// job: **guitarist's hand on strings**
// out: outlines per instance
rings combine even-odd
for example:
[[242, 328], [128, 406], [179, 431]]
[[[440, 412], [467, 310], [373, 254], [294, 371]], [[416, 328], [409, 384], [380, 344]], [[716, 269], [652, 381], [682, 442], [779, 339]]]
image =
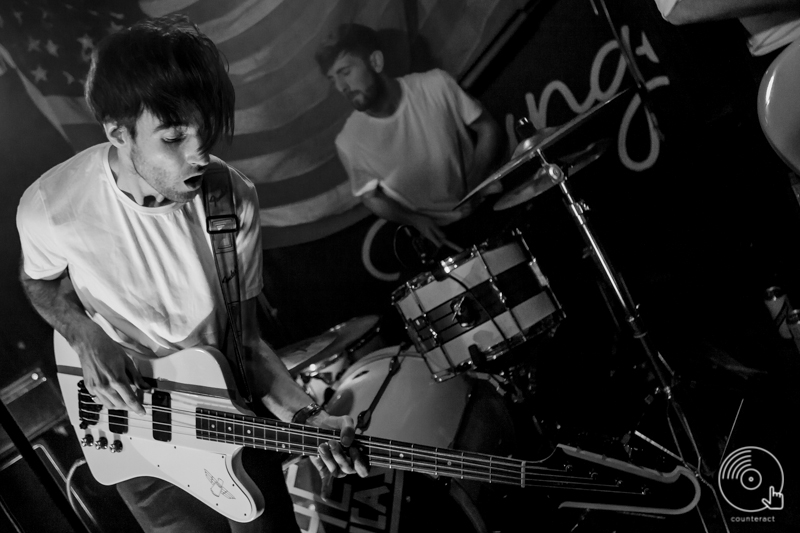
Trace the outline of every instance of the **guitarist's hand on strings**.
[[369, 474], [369, 466], [366, 454], [362, 453], [357, 445], [353, 446], [355, 435], [355, 425], [351, 416], [334, 416], [322, 411], [316, 415], [308, 419], [307, 424], [326, 429], [340, 430], [340, 440], [331, 440], [320, 445], [318, 449], [319, 456], [309, 456], [312, 462], [319, 472], [323, 483], [322, 496], [327, 497], [330, 493], [333, 478], [338, 478], [350, 474], [356, 473], [363, 478]]
[[85, 386], [96, 402], [103, 405], [107, 408], [129, 410], [141, 415], [145, 415], [145, 410], [137, 399], [136, 389], [150, 389], [121, 346], [115, 342], [98, 326], [94, 325], [89, 330], [75, 349], [79, 356], [83, 373]]

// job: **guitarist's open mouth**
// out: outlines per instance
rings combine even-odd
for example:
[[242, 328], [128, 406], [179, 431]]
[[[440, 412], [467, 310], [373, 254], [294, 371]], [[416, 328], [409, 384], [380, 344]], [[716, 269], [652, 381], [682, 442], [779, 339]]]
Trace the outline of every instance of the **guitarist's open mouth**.
[[198, 174], [200, 175], [193, 176], [183, 181], [189, 189], [196, 189], [200, 187], [202, 182], [203, 174]]

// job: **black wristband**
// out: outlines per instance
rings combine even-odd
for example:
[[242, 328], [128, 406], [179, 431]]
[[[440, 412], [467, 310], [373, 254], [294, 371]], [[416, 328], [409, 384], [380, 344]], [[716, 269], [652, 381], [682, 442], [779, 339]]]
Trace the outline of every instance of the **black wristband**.
[[315, 402], [313, 402], [305, 407], [297, 411], [293, 416], [291, 421], [294, 423], [304, 424], [308, 419], [316, 415], [324, 409], [321, 406]]

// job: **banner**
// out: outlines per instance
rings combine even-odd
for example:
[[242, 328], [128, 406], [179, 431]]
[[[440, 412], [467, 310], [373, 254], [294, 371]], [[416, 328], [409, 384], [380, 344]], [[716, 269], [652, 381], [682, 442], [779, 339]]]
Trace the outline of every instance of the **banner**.
[[333, 219], [333, 226], [325, 219], [348, 212], [359, 204], [349, 191], [346, 175], [335, 152], [334, 139], [352, 110], [345, 98], [337, 93], [312, 59], [317, 46], [339, 24], [353, 21], [376, 28], [386, 43], [393, 71], [399, 73], [434, 64], [457, 75], [480, 55], [523, 1], [471, 2], [467, 0], [418, 2], [405, 0], [151, 0], [106, 2], [45, 0], [37, 2], [10, 0], [0, 7], [0, 55], [24, 81], [29, 96], [76, 152], [106, 139], [84, 102], [82, 89], [92, 52], [102, 38], [142, 18], [182, 12], [215, 42], [227, 59], [236, 94], [235, 136], [232, 145], [221, 144], [212, 151], [246, 174], [256, 184], [260, 199], [262, 226], [288, 229], [280, 240], [294, 243], [324, 236], [366, 216], [363, 211]]

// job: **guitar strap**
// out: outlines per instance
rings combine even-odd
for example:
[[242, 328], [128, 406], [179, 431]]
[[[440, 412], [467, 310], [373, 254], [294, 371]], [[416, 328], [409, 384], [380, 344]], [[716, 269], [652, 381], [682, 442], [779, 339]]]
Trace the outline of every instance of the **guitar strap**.
[[221, 172], [207, 171], [203, 177], [203, 190], [206, 212], [206, 229], [211, 239], [213, 252], [221, 289], [225, 302], [230, 328], [233, 333], [233, 345], [237, 372], [234, 372], [239, 392], [247, 403], [252, 403], [252, 394], [246, 378], [242, 340], [241, 304], [236, 243], [236, 236], [239, 229], [239, 220], [235, 213], [230, 173], [227, 169]]

